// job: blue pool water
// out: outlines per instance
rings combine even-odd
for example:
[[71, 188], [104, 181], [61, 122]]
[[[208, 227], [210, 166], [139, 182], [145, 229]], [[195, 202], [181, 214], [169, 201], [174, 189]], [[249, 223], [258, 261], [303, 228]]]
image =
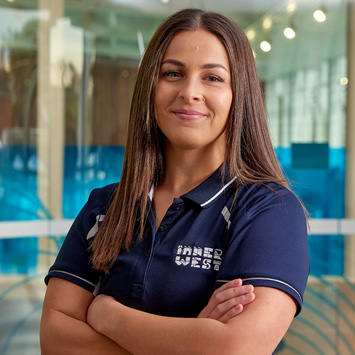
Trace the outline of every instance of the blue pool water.
[[[285, 173], [292, 183], [292, 188], [304, 203], [312, 218], [344, 218], [345, 174], [345, 148], [327, 148], [327, 166], [317, 166], [317, 169], [311, 169], [306, 163], [302, 166], [302, 156], [309, 158], [312, 152], [312, 145], [300, 148], [308, 150], [304, 155], [298, 146], [296, 150], [301, 152], [299, 156], [295, 156], [296, 148], [292, 147], [275, 149], [277, 155]], [[41, 167], [41, 163], [37, 161], [36, 147], [20, 146], [5, 146], [0, 149], [0, 221], [32, 220], [52, 217], [38, 197], [37, 190], [37, 172]], [[123, 160], [124, 148], [117, 146], [92, 146], [88, 147], [66, 146], [65, 153], [63, 191], [63, 218], [75, 218], [93, 188], [102, 186], [119, 180]], [[314, 236], [310, 235], [309, 240], [311, 259], [311, 273], [315, 275], [322, 275], [326, 274], [343, 275], [344, 244], [343, 235]], [[38, 240], [35, 235], [33, 238], [20, 238], [8, 240], [0, 240], [0, 273], [30, 273], [36, 271], [38, 254], [45, 251], [38, 250]], [[320, 148], [315, 146], [314, 152], [318, 152]]]

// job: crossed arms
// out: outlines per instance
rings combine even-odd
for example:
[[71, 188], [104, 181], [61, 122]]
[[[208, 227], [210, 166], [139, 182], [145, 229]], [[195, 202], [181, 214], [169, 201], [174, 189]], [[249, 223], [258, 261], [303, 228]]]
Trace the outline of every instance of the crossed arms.
[[88, 291], [68, 281], [53, 277], [49, 282], [43, 307], [40, 335], [42, 355], [79, 354], [95, 355], [110, 354], [156, 355], [163, 354], [243, 354], [271, 354], [287, 330], [296, 312], [296, 303], [291, 296], [277, 289], [266, 287], [241, 286], [241, 280], [231, 281], [215, 291], [208, 304], [197, 318], [178, 318], [157, 316], [124, 306], [109, 296], [101, 295], [95, 297]]

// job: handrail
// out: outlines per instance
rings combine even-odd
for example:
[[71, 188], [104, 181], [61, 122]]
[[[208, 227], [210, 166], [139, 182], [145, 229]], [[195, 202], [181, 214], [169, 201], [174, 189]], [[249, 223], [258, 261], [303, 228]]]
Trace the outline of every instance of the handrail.
[[[21, 221], [12, 221], [0, 222], [0, 239], [4, 239], [24, 237], [46, 237], [51, 236], [66, 235], [73, 221], [72, 219], [55, 219], [53, 220], [43, 220]], [[309, 219], [310, 229], [309, 234], [314, 235], [334, 235], [338, 234], [351, 235], [351, 234], [355, 235], [355, 219]]]

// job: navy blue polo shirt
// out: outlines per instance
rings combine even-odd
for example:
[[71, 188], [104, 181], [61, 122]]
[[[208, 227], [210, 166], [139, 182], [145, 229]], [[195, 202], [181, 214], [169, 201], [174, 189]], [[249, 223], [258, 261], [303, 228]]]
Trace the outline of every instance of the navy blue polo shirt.
[[95, 294], [100, 293], [110, 295], [123, 304], [150, 313], [168, 316], [196, 317], [206, 305], [214, 290], [224, 283], [236, 278], [242, 278], [244, 284], [277, 288], [291, 295], [298, 304], [297, 315], [301, 309], [303, 296], [309, 272], [309, 261], [306, 220], [301, 204], [291, 191], [275, 183], [261, 184], [252, 184], [239, 188], [236, 201], [233, 205], [233, 199], [236, 191], [235, 178], [231, 178], [223, 185], [219, 169], [213, 175], [191, 191], [174, 200], [165, 215], [157, 232], [155, 232], [155, 219], [151, 212], [147, 212], [148, 222], [145, 229], [143, 241], [139, 242], [135, 234], [130, 251], [121, 251], [108, 274], [94, 271], [91, 264], [89, 247], [104, 217], [111, 197], [117, 188], [116, 184], [93, 190], [87, 202], [75, 220], [54, 263], [45, 279], [46, 284], [50, 277], [59, 277], [72, 282]]

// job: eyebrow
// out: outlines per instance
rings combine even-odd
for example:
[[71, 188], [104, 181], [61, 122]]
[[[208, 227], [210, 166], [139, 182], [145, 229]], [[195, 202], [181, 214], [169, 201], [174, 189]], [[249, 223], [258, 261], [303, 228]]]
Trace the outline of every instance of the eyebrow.
[[[226, 67], [221, 64], [215, 63], [206, 63], [201, 66], [202, 69], [207, 69], [220, 68], [224, 70], [229, 73], [229, 72], [226, 68]], [[167, 59], [161, 63], [163, 64], [161, 65], [168, 63], [183, 67], [185, 67], [185, 63], [182, 62], [174, 59]]]

